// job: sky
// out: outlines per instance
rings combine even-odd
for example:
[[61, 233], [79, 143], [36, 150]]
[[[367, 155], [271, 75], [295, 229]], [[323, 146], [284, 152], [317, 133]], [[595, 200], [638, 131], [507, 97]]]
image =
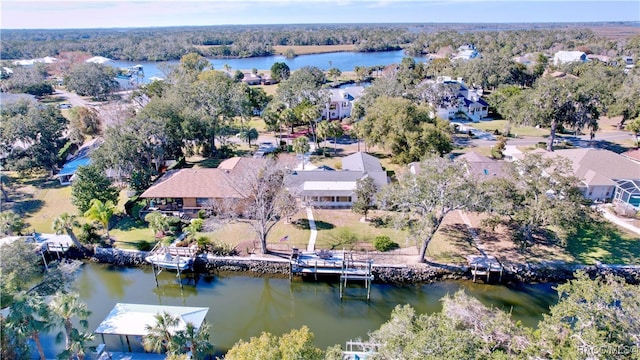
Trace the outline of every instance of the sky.
[[25, 0], [0, 0], [0, 29], [54, 29], [77, 28], [114, 28], [248, 24], [364, 23], [451, 23], [556, 22], [632, 21], [640, 22], [640, 1], [576, 0], [561, 1], [549, 0], [363, 0], [203, 0], [198, 1], [156, 0], [78, 0], [66, 1], [44, 0], [39, 1]]

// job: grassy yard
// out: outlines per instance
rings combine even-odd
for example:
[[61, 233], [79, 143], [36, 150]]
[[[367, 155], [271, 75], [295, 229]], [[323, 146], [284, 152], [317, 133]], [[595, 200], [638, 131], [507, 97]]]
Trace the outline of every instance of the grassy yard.
[[575, 262], [587, 264], [594, 264], [598, 261], [607, 264], [640, 264], [640, 235], [634, 234], [620, 229], [608, 222], [602, 220], [588, 223], [587, 225], [580, 228], [577, 234], [568, 240], [566, 251], [575, 259]]
[[[511, 128], [511, 134], [516, 135], [519, 137], [522, 136], [537, 136], [535, 137], [548, 136], [549, 134], [549, 129], [531, 127], [527, 126], [519, 126], [513, 125]], [[491, 121], [484, 121], [477, 123], [470, 124], [472, 127], [492, 133], [496, 130], [502, 133], [504, 130], [508, 120], [493, 120]]]
[[[319, 209], [314, 209], [313, 211], [318, 231], [318, 236], [316, 242], [316, 249], [335, 249], [340, 250], [344, 248], [350, 250], [373, 250], [372, 243], [376, 236], [387, 236], [402, 247], [407, 245], [407, 236], [406, 232], [393, 229], [390, 225], [377, 227], [371, 222], [361, 222], [362, 215], [354, 213], [350, 210], [344, 209], [337, 210]], [[384, 216], [387, 213], [380, 211], [376, 211], [367, 216], [371, 219]]]
[[[306, 219], [306, 211], [301, 211], [291, 217], [292, 223], [287, 223], [280, 221], [275, 225], [269, 234], [267, 242], [275, 248], [291, 247], [306, 248], [309, 238], [310, 231], [295, 225], [301, 219]], [[213, 241], [225, 242], [234, 246], [239, 246], [256, 247], [258, 246], [256, 233], [248, 222], [230, 222], [212, 232], [207, 232], [199, 233], [198, 236], [204, 236]], [[289, 236], [287, 241], [279, 241], [286, 236]], [[246, 253], [246, 249], [237, 249]]]
[[459, 215], [457, 211], [447, 216], [431, 241], [427, 249], [427, 256], [432, 259], [438, 262], [454, 264], [467, 264], [466, 255], [480, 255], [480, 253], [475, 247], [472, 241], [472, 237], [467, 227]]

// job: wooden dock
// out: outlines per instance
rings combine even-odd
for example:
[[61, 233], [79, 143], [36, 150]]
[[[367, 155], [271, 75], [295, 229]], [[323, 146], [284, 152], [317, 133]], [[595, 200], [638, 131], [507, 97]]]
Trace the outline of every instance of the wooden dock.
[[367, 292], [367, 301], [370, 297], [371, 284], [374, 277], [372, 274], [372, 261], [360, 261], [354, 260], [352, 253], [344, 251], [336, 252], [325, 250], [314, 252], [301, 252], [294, 248], [290, 258], [290, 279], [292, 279], [294, 274], [307, 275], [313, 275], [315, 280], [317, 280], [318, 275], [338, 276], [340, 283], [340, 298], [342, 299], [344, 295], [344, 291], [350, 281], [363, 281]]
[[486, 277], [486, 282], [490, 281], [491, 273], [499, 275], [499, 282], [503, 281], [502, 280], [503, 270], [504, 270], [502, 264], [493, 256], [472, 255], [467, 257], [468, 262], [471, 273], [473, 276], [473, 282], [475, 282], [477, 277]]

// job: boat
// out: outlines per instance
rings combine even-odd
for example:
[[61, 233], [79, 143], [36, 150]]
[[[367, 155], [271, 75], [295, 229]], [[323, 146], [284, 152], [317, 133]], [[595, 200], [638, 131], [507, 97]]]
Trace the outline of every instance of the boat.
[[155, 266], [165, 269], [183, 271], [191, 268], [193, 264], [193, 259], [195, 252], [192, 248], [176, 247], [161, 247], [156, 251], [152, 251], [151, 255], [147, 256], [145, 260]]

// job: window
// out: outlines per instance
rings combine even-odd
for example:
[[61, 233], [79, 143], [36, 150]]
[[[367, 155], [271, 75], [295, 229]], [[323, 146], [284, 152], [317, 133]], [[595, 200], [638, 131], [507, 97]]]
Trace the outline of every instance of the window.
[[351, 197], [349, 196], [341, 196], [337, 197], [337, 202], [351, 202]]
[[337, 107], [338, 106], [334, 103], [331, 103], [329, 109], [331, 110], [335, 110]]
[[347, 102], [343, 102], [342, 105], [343, 108], [347, 108], [349, 105], [349, 103]]
[[202, 207], [206, 206], [208, 201], [209, 201], [209, 198], [196, 198], [196, 206], [201, 207]]
[[323, 202], [333, 202], [334, 200], [335, 199], [331, 196], [322, 196], [321, 198], [320, 196], [320, 201]]

